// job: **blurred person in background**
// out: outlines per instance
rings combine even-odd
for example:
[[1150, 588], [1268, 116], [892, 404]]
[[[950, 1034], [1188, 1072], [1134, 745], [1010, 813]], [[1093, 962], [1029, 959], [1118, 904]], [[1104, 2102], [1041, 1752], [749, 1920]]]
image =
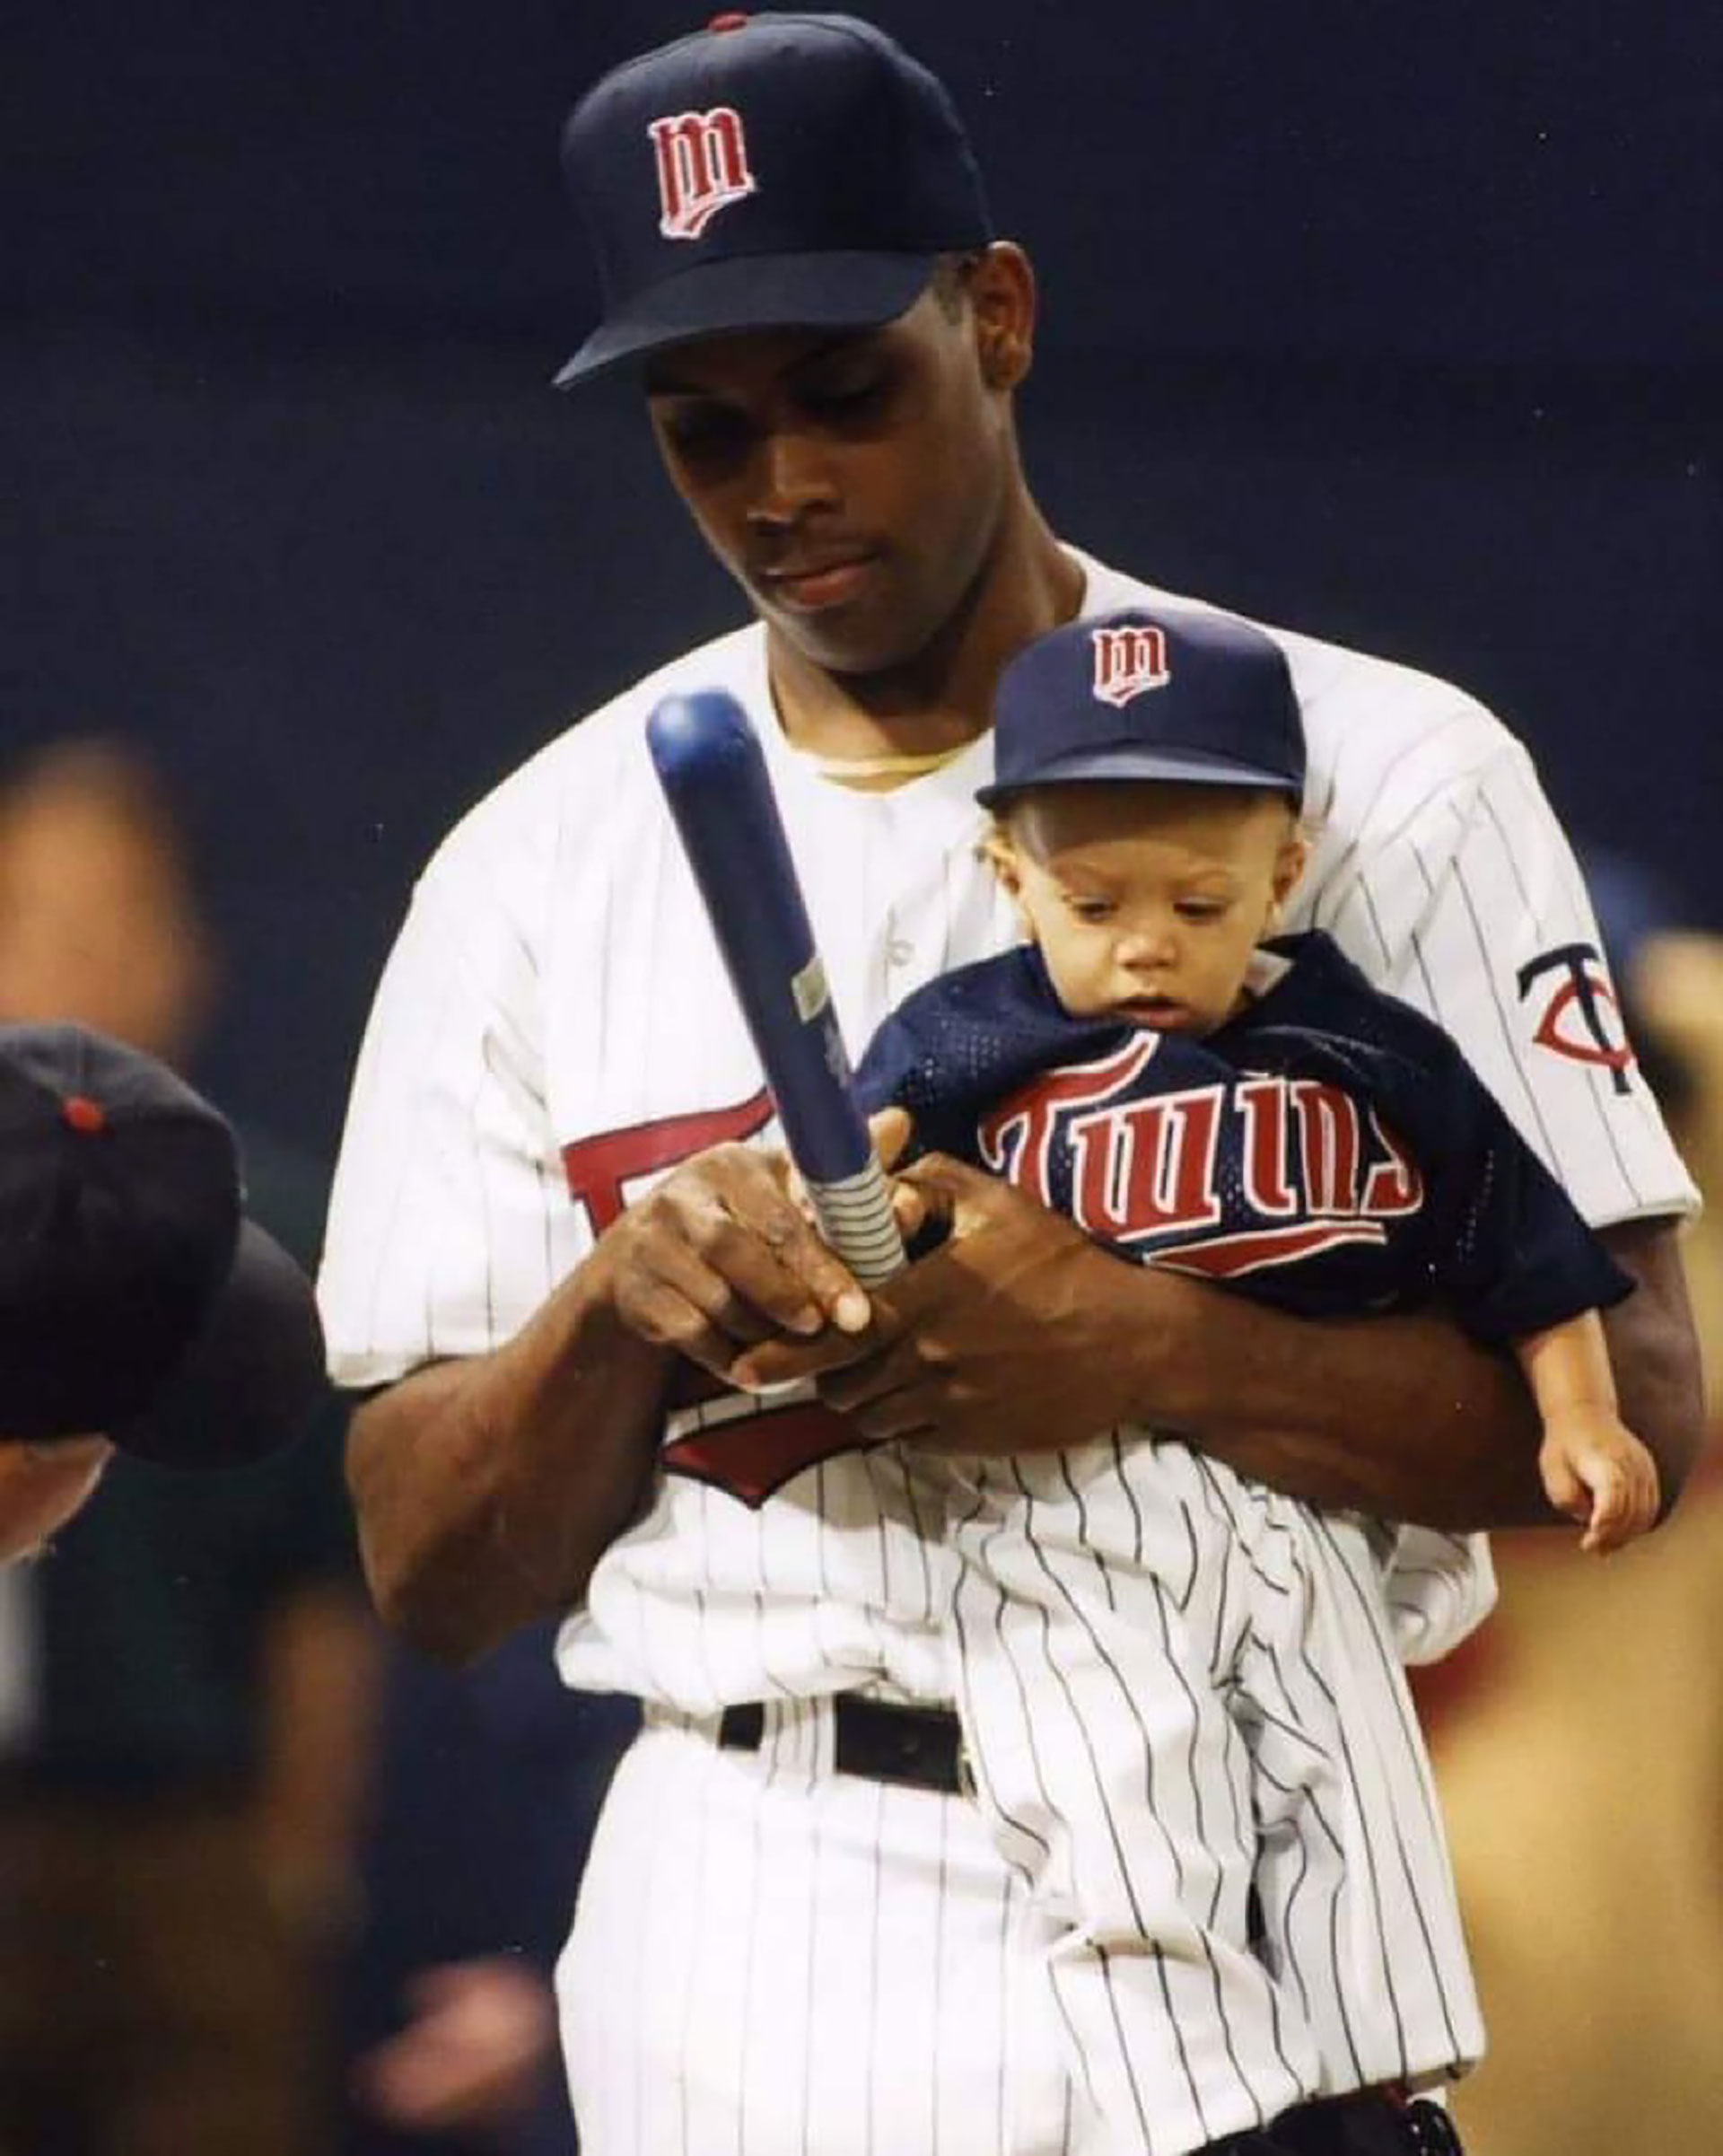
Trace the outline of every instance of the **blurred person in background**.
[[[334, 1402], [300, 1443], [249, 1469], [192, 1477], [117, 1455], [88, 1503], [39, 1559], [0, 1573], [0, 1866], [7, 1912], [0, 1931], [0, 2149], [8, 2156], [318, 2156], [330, 2145], [332, 2043], [327, 2002], [332, 1953], [354, 1917], [354, 1817], [370, 1748], [377, 1640], [360, 1586], [340, 1469], [342, 1416]], [[172, 809], [151, 767], [116, 745], [88, 741], [50, 749], [0, 783], [0, 1022], [74, 1019], [183, 1067], [214, 1003], [214, 961]], [[319, 1171], [254, 1129], [240, 1127], [249, 1212], [303, 1263], [314, 1262], [324, 1196]]]
[[611, 1766], [638, 1725], [637, 1709], [623, 1697], [573, 1695], [561, 1684], [550, 1651], [554, 1625], [528, 1628], [465, 1670], [441, 1669], [391, 1642], [381, 1722], [380, 1765], [361, 1858], [369, 1924], [354, 1944], [345, 2010], [349, 2099], [342, 2156], [573, 2156], [576, 2140], [557, 2043], [551, 1973], [568, 1931], [580, 1871]]
[[1710, 1441], [1677, 1515], [1652, 1542], [1596, 1566], [1561, 1538], [1527, 1532], [1494, 1538], [1501, 1600], [1492, 1623], [1431, 1702], [1432, 1746], [1491, 2045], [1488, 2058], [1454, 2101], [1468, 2144], [1513, 2156], [1680, 2156], [1723, 2149], [1723, 935], [1691, 926], [1693, 916], [1644, 863], [1590, 853], [1584, 859], [1620, 1000], [1620, 1027], [1638, 1052], [1631, 1082], [1651, 1086], [1709, 1205], [1686, 1231], [1684, 1258], [1706, 1368]]
[[84, 1026], [61, 1021], [0, 1024], [0, 1566], [33, 1553], [91, 1497], [115, 1450], [195, 1475], [253, 1465], [302, 1438], [328, 1397], [322, 1332], [306, 1269], [248, 1214], [237, 1138], [223, 1114], [156, 1056]]

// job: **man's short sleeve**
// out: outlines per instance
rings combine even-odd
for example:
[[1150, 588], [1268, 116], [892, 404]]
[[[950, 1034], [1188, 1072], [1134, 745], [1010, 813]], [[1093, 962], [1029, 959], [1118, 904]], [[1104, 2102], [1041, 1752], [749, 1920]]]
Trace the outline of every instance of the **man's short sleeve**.
[[333, 1379], [354, 1389], [389, 1382], [427, 1361], [488, 1353], [515, 1333], [590, 1244], [582, 1214], [567, 1200], [544, 1100], [537, 969], [526, 936], [469, 864], [460, 888], [442, 856], [422, 881], [380, 985], [356, 1070], [335, 1183], [319, 1289]]
[[1476, 768], [1408, 808], [1391, 796], [1317, 899], [1314, 915], [1378, 986], [1430, 1016], [1453, 1037], [1514, 1123], [1593, 1225], [1692, 1212], [1699, 1200], [1626, 1043], [1594, 915], [1578, 866], [1523, 747], [1509, 738]]

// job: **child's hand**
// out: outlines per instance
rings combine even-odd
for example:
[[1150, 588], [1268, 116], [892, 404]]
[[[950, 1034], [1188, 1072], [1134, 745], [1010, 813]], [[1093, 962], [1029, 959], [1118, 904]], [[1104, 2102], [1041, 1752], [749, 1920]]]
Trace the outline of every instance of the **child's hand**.
[[[890, 1172], [909, 1149], [914, 1134], [913, 1119], [905, 1109], [891, 1106], [869, 1117], [870, 1131], [884, 1167]], [[890, 1177], [891, 1204], [898, 1229], [905, 1244], [912, 1243], [928, 1223], [929, 1209], [926, 1195], [914, 1185], [894, 1175]]]
[[[907, 1149], [913, 1134], [913, 1121], [907, 1110], [893, 1105], [869, 1117], [869, 1129], [881, 1162], [888, 1173]], [[924, 1196], [912, 1186], [892, 1177], [889, 1185], [893, 1210], [901, 1236], [908, 1242], [924, 1226], [928, 1209]], [[792, 1160], [788, 1161], [788, 1195], [808, 1223], [818, 1229], [819, 1224], [800, 1173]]]
[[1614, 1415], [1596, 1409], [1571, 1411], [1546, 1423], [1539, 1461], [1544, 1486], [1552, 1506], [1585, 1524], [1581, 1549], [1603, 1555], [1620, 1547], [1651, 1528], [1657, 1519], [1660, 1493], [1656, 1462], [1644, 1444]]

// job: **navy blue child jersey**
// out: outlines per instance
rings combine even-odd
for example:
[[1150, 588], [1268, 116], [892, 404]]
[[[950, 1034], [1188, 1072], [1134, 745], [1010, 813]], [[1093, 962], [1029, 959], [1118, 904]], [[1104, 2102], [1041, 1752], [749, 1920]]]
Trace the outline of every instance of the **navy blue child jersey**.
[[1292, 1312], [1314, 1316], [1443, 1304], [1474, 1337], [1500, 1344], [1622, 1300], [1632, 1288], [1445, 1031], [1407, 1005], [1376, 990], [1325, 933], [1311, 932], [1265, 945], [1284, 970], [1242, 1013], [1203, 1039], [1157, 1033], [1111, 1019], [1073, 1019], [1062, 1010], [1037, 951], [1027, 946], [940, 977], [910, 997], [874, 1036], [856, 1075], [865, 1109], [900, 1104], [914, 1117], [914, 1152], [942, 1152], [1007, 1178], [1122, 1256], [1223, 1280]]

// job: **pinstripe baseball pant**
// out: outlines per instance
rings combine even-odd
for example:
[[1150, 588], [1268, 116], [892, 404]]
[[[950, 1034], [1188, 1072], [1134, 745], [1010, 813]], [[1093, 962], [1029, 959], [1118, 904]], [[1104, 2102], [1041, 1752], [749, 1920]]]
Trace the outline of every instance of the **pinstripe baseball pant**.
[[968, 1500], [953, 1499], [952, 1537], [966, 1563], [954, 1605], [959, 1696], [982, 1799], [1005, 1854], [1031, 1886], [1024, 1924], [1074, 2076], [1103, 2129], [1082, 2147], [1174, 2156], [1260, 2125], [1302, 2100], [1382, 2083], [1430, 2084], [1465, 2068], [1482, 2051], [1482, 2032], [1433, 1788], [1381, 1594], [1381, 1529], [1281, 1497], [1177, 1444], [1113, 1436], [1061, 1453], [967, 1464]]
[[1025, 1889], [1001, 1861], [975, 1805], [965, 1799], [833, 1773], [830, 1710], [818, 1701], [768, 1704], [757, 1752], [720, 1750], [717, 1721], [653, 1710], [612, 1783], [582, 1882], [573, 1934], [556, 1972], [563, 2044], [583, 2156], [1063, 2156], [1078, 2147], [1075, 2104], [1036, 1975], [1016, 1946]]

